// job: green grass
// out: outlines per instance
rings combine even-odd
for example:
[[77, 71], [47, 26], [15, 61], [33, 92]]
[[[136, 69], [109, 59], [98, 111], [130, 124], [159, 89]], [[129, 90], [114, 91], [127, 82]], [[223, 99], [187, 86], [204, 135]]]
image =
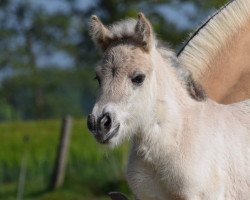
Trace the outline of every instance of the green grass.
[[76, 199], [74, 200], [83, 199], [89, 200], [98, 199], [106, 199], [105, 195], [110, 191], [119, 191], [129, 193], [129, 191], [124, 176], [124, 168], [127, 157], [127, 146], [126, 144], [114, 150], [111, 150], [97, 143], [88, 131], [84, 120], [74, 120], [70, 148], [66, 173], [65, 182], [62, 188], [56, 191], [50, 192], [47, 191], [54, 163], [56, 150], [58, 142], [61, 123], [61, 120], [49, 120], [45, 121], [5, 123], [0, 124], [0, 199], [16, 199], [18, 181], [21, 163], [24, 156], [27, 156], [27, 172], [25, 188], [25, 199]]

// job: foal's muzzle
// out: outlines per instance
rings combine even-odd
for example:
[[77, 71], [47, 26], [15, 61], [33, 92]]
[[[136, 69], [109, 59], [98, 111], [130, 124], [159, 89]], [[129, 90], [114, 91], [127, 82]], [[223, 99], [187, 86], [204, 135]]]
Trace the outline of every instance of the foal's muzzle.
[[92, 114], [89, 115], [87, 121], [87, 125], [89, 130], [93, 133], [95, 137], [98, 141], [99, 142], [105, 144], [103, 143], [108, 143], [117, 133], [119, 129], [120, 125], [118, 124], [115, 125], [110, 114], [111, 113], [105, 113], [98, 118], [97, 118]]

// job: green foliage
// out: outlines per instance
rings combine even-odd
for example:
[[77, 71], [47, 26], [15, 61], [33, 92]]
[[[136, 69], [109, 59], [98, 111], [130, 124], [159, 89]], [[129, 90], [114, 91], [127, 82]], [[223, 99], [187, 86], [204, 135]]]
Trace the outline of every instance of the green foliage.
[[[73, 129], [65, 182], [64, 187], [60, 190], [52, 193], [46, 192], [50, 179], [53, 167], [59, 135], [60, 125], [60, 120], [50, 120], [48, 121], [43, 121], [20, 123], [4, 123], [0, 124], [0, 138], [1, 136], [0, 147], [0, 199], [14, 199], [16, 195], [16, 190], [20, 169], [21, 162], [25, 154], [28, 156], [27, 167], [27, 179], [25, 187], [25, 199], [41, 199], [51, 199], [50, 198], [59, 199], [55, 196], [65, 194], [64, 199], [80, 199], [89, 196], [104, 196], [110, 191], [118, 190], [129, 194], [127, 185], [124, 176], [124, 168], [127, 157], [127, 145], [124, 145], [112, 151], [97, 143], [87, 130], [85, 120], [75, 120], [73, 123]], [[76, 198], [71, 197], [74, 192]], [[70, 198], [66, 198], [67, 194]]]
[[[46, 69], [38, 69], [39, 76], [35, 81], [30, 73], [14, 76], [4, 81], [3, 84], [2, 94], [13, 104], [16, 109], [21, 110], [21, 115], [23, 119], [30, 119], [38, 117], [43, 118], [54, 118], [68, 114], [79, 117], [89, 112], [89, 108], [95, 99], [95, 94], [97, 84], [92, 80], [91, 74], [86, 70], [52, 69]], [[37, 104], [35, 108], [26, 102]], [[37, 98], [33, 96], [34, 91], [32, 90], [36, 87], [35, 91]], [[1, 104], [0, 108], [5, 104]]]
[[192, 1], [198, 5], [196, 6], [200, 6], [198, 7], [205, 9], [217, 8], [217, 9], [222, 6], [226, 4], [229, 1], [227, 0], [205, 0], [207, 1], [199, 0], [194, 0]]
[[19, 115], [11, 105], [7, 103], [4, 99], [0, 99], [0, 121], [10, 121], [17, 120], [19, 119]]

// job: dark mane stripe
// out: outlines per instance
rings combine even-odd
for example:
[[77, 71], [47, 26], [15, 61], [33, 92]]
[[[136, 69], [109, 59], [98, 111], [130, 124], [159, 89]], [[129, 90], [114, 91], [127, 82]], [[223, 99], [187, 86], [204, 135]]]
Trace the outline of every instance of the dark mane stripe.
[[184, 44], [177, 54], [178, 57], [183, 51], [184, 51], [186, 46], [188, 46], [189, 42], [197, 35], [199, 34], [200, 30], [204, 28], [210, 21], [214, 19], [214, 17], [218, 15], [222, 10], [226, 9], [228, 5], [229, 5], [236, 0], [232, 0], [230, 1], [222, 7], [210, 17], [206, 20], [208, 21], [204, 21], [206, 22], [200, 26], [187, 40], [188, 41], [184, 42]]

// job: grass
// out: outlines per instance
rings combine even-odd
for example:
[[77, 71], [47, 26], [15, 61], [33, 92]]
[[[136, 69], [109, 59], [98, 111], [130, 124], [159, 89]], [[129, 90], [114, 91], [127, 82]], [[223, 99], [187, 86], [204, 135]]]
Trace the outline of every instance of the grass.
[[128, 194], [129, 192], [124, 176], [124, 168], [127, 157], [127, 146], [126, 144], [112, 151], [104, 147], [96, 142], [87, 130], [85, 120], [74, 120], [70, 148], [66, 173], [65, 182], [62, 188], [56, 191], [50, 192], [47, 190], [50, 180], [55, 158], [55, 154], [58, 142], [61, 123], [61, 120], [48, 120], [44, 121], [25, 122], [7, 123], [0, 124], [0, 199], [16, 199], [18, 181], [22, 159], [27, 156], [27, 171], [24, 195], [26, 199], [72, 199], [76, 200], [81, 199], [89, 200], [102, 199], [107, 199], [106, 194], [110, 191], [120, 191]]

